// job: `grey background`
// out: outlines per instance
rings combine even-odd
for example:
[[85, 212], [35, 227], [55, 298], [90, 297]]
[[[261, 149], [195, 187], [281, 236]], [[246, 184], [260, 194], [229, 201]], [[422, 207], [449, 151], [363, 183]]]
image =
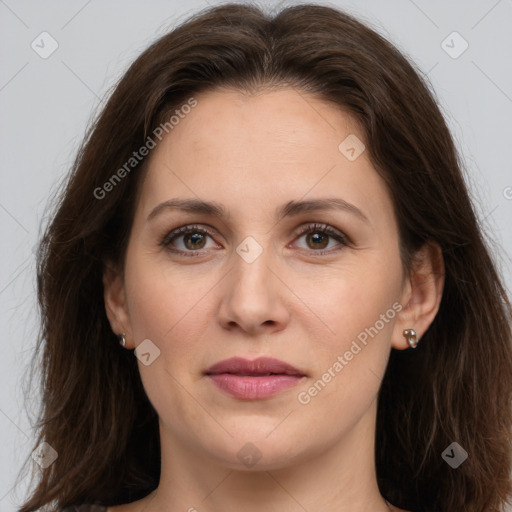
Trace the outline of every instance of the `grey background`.
[[[55, 1], [0, 0], [0, 222], [2, 233], [0, 240], [0, 313], [1, 317], [0, 402], [0, 512], [13, 512], [24, 496], [28, 478], [14, 486], [23, 459], [31, 452], [33, 433], [26, 407], [32, 412], [38, 404], [37, 392], [31, 397], [32, 405], [23, 403], [22, 379], [35, 342], [38, 320], [35, 298], [35, 272], [33, 248], [39, 236], [49, 197], [69, 168], [89, 120], [101, 106], [104, 96], [130, 63], [148, 44], [198, 9], [218, 3], [212, 0], [166, 1], [77, 0]], [[512, 290], [512, 229], [512, 175], [510, 162], [512, 99], [512, 67], [510, 54], [512, 47], [512, 0], [447, 1], [405, 0], [352, 2], [339, 0], [330, 4], [341, 7], [370, 24], [408, 55], [428, 77], [463, 156], [468, 173], [468, 181], [487, 235], [493, 242], [493, 249], [508, 288]], [[33, 41], [42, 46], [39, 35], [45, 30], [58, 42], [58, 49], [45, 60], [30, 47]], [[470, 46], [457, 58], [452, 58], [445, 50], [448, 43], [457, 54], [462, 48], [461, 41], [452, 37], [442, 44], [456, 30]]]

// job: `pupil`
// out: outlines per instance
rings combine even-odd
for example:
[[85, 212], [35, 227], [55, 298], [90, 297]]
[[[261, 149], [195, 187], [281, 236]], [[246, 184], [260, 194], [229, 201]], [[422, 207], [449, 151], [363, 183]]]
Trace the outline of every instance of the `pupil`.
[[318, 233], [312, 233], [309, 235], [312, 242], [314, 244], [322, 244], [322, 245], [321, 248], [322, 248], [326, 247], [327, 243], [322, 243], [322, 238], [324, 242], [326, 242], [327, 237], [324, 235], [317, 232]]
[[[192, 245], [196, 245], [200, 243], [202, 241], [203, 235], [199, 233], [194, 233], [190, 235], [189, 234], [188, 239], [191, 241]], [[194, 247], [192, 248], [196, 248], [198, 247]]]

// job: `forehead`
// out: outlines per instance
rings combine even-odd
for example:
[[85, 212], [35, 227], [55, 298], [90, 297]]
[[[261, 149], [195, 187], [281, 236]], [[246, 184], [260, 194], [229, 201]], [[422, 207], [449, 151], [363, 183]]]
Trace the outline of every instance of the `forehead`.
[[363, 138], [354, 119], [337, 106], [292, 88], [282, 88], [275, 90], [263, 90], [253, 94], [248, 94], [229, 89], [220, 89], [203, 93], [196, 98], [197, 106], [172, 130], [176, 143], [186, 140], [199, 153], [214, 157], [222, 156], [223, 162], [231, 156], [241, 159], [254, 157], [256, 152], [259, 158], [269, 158], [283, 160], [299, 151], [302, 156], [336, 153], [340, 137], [350, 133], [357, 133], [359, 139]]
[[194, 96], [197, 103], [187, 114], [182, 114], [179, 120], [153, 151], [142, 193], [142, 209], [147, 212], [157, 202], [178, 196], [207, 198], [249, 209], [265, 209], [265, 199], [281, 202], [306, 196], [339, 195], [345, 200], [360, 204], [372, 202], [367, 207], [377, 215], [379, 208], [390, 209], [390, 200], [383, 182], [372, 166], [364, 150], [357, 158], [345, 151], [353, 145], [358, 154], [364, 146], [364, 136], [353, 118], [337, 106], [291, 88], [249, 94], [223, 88]]

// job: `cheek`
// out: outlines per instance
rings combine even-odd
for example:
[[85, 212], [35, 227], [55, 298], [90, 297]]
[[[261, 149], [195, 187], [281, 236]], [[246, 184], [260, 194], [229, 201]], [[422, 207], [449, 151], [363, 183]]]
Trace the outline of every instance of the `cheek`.
[[337, 273], [338, 278], [324, 279], [322, 288], [316, 286], [308, 289], [309, 299], [306, 303], [315, 304], [314, 308], [323, 323], [328, 329], [315, 330], [310, 322], [309, 332], [311, 339], [316, 340], [310, 347], [314, 353], [313, 361], [314, 373], [312, 380], [314, 387], [306, 391], [308, 395], [313, 398], [318, 406], [329, 406], [337, 410], [343, 404], [361, 402], [367, 405], [377, 392], [386, 366], [390, 350], [391, 336], [397, 312], [402, 308], [398, 301], [400, 289], [401, 269], [398, 263], [384, 265], [367, 259], [363, 264], [358, 264]]
[[366, 258], [361, 257], [359, 262], [355, 259], [345, 266], [323, 276], [316, 275], [304, 289], [304, 300], [318, 316], [319, 323], [326, 328], [321, 330], [321, 334], [328, 347], [340, 349], [367, 329], [376, 325], [384, 336], [390, 332], [396, 312], [392, 305], [400, 298], [401, 270], [399, 264], [390, 262], [385, 264], [383, 258], [379, 262], [376, 257]]
[[130, 316], [131, 324], [136, 342], [141, 339], [154, 337], [155, 343], [163, 343], [169, 338], [175, 337], [186, 325], [192, 340], [194, 328], [198, 324], [190, 319], [200, 317], [202, 308], [201, 298], [207, 295], [211, 285], [206, 275], [200, 276], [178, 270], [165, 262], [164, 257], [160, 258], [152, 254], [145, 255], [135, 256], [127, 263], [126, 274], [127, 295], [129, 299], [128, 307]]
[[147, 338], [159, 349], [158, 358], [149, 366], [145, 366], [142, 362], [138, 362], [140, 374], [147, 394], [156, 409], [165, 415], [164, 411], [172, 404], [183, 413], [187, 407], [187, 393], [183, 393], [182, 385], [188, 388], [201, 378], [204, 365], [202, 361], [210, 347], [204, 347], [205, 332], [212, 323], [212, 299], [219, 276], [210, 270], [192, 269], [193, 265], [184, 270], [172, 265], [164, 258], [141, 252], [126, 263], [126, 283], [131, 326], [136, 346]]
[[150, 402], [167, 424], [173, 424], [171, 418], [175, 414], [193, 421], [196, 410], [190, 406], [190, 396], [182, 390], [191, 384], [183, 375], [197, 366], [197, 355], [200, 350], [199, 344], [201, 327], [199, 320], [207, 316], [200, 299], [212, 287], [200, 279], [193, 282], [182, 273], [171, 272], [170, 266], [155, 264], [155, 258], [140, 256], [127, 261], [126, 269], [126, 286], [131, 327], [136, 346], [148, 338], [157, 348], [157, 355], [148, 366], [139, 359], [138, 366], [142, 382]]

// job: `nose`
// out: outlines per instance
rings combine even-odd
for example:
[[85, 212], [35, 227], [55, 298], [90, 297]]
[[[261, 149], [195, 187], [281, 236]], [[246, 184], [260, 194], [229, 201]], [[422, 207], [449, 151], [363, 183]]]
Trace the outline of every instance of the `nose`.
[[222, 292], [222, 298], [219, 310], [219, 321], [224, 329], [231, 330], [239, 330], [245, 334], [256, 336], [269, 334], [284, 329], [289, 322], [290, 314], [287, 304], [292, 294], [285, 284], [283, 278], [279, 274], [278, 266], [272, 261], [269, 252], [265, 250], [255, 261], [249, 262], [245, 260], [235, 252], [233, 256], [233, 267], [224, 280]]

